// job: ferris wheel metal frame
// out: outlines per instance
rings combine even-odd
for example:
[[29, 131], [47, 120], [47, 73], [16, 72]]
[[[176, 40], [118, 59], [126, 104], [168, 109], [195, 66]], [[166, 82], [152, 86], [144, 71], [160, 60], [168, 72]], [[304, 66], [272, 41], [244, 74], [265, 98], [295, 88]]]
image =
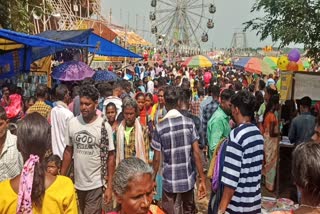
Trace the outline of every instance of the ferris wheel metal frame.
[[151, 32], [155, 35], [158, 48], [164, 48], [178, 52], [194, 49], [201, 50], [201, 42], [208, 42], [208, 31], [214, 27], [213, 16], [216, 10], [213, 0], [151, 0], [151, 6], [154, 11], [150, 11], [149, 19], [151, 20]]

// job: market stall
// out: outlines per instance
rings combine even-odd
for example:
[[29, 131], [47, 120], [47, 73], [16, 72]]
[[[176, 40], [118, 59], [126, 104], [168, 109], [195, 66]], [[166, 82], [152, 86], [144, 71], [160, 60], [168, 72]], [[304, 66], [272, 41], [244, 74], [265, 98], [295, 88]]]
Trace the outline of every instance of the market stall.
[[119, 62], [124, 61], [125, 57], [137, 59], [141, 59], [143, 57], [132, 52], [122, 47], [92, 32], [92, 29], [87, 30], [83, 30], [63, 31], [47, 31], [37, 35], [43, 37], [53, 39], [60, 41], [66, 41], [87, 44], [93, 46], [86, 51], [92, 54], [88, 62], [90, 62], [93, 68], [105, 68], [112, 62]]
[[61, 31], [47, 31], [37, 35], [44, 38], [53, 39], [59, 41], [69, 42], [73, 42], [85, 44], [90, 46], [89, 51], [90, 53], [94, 53], [98, 55], [106, 56], [119, 57], [123, 57], [142, 58], [142, 57], [116, 44], [112, 42], [107, 40], [91, 31], [93, 30], [91, 29], [87, 30], [83, 30]]
[[66, 48], [87, 48], [92, 47], [87, 44], [83, 44], [68, 42], [56, 41], [49, 39], [45, 38], [12, 31], [4, 29], [0, 29], [0, 49], [2, 53], [0, 59], [0, 79], [9, 78], [14, 76], [22, 72], [29, 72], [31, 63], [38, 59], [49, 55], [51, 54], [42, 54], [41, 57], [36, 57], [40, 51], [40, 48], [44, 48], [53, 52]]
[[[298, 100], [305, 96], [309, 96], [314, 102], [320, 100], [320, 96], [318, 92], [317, 88], [319, 88], [320, 77], [320, 73], [310, 72], [298, 72], [282, 71], [280, 74], [279, 85], [278, 89], [280, 93], [280, 99], [282, 104], [287, 100]], [[295, 145], [291, 143], [287, 136], [282, 136], [279, 142], [279, 153], [278, 158], [277, 173], [276, 190], [275, 195], [278, 199], [281, 193], [280, 189], [283, 185], [283, 182], [289, 182], [291, 181], [286, 181], [282, 179], [280, 173], [284, 174], [283, 173], [280, 168], [283, 168], [282, 164], [291, 162], [291, 160], [287, 161], [285, 160], [291, 159], [290, 155], [294, 149]], [[279, 155], [285, 151], [285, 149], [288, 156]], [[290, 166], [286, 166], [285, 168], [290, 168]], [[289, 175], [291, 173], [289, 169], [288, 171]], [[277, 117], [281, 118], [281, 114]]]
[[290, 99], [296, 100], [301, 98], [307, 95], [313, 100], [320, 100], [320, 96], [319, 91], [315, 89], [319, 87], [320, 77], [320, 73], [316, 72], [290, 72], [284, 71], [286, 72], [281, 72], [280, 77], [280, 87], [279, 85], [280, 93], [280, 99], [283, 101]]

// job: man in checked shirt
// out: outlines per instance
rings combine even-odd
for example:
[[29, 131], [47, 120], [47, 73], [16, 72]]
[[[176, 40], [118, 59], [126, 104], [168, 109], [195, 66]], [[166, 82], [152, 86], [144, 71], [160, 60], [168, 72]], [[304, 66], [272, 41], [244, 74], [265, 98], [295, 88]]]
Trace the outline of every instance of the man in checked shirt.
[[204, 175], [201, 161], [199, 145], [198, 144], [199, 136], [196, 130], [193, 120], [184, 116], [177, 110], [178, 106], [178, 100], [181, 95], [176, 87], [170, 86], [165, 90], [164, 96], [166, 105], [167, 113], [163, 119], [156, 126], [152, 141], [152, 146], [154, 150], [153, 168], [155, 174], [158, 173], [161, 155], [163, 158], [163, 186], [162, 203], [164, 211], [169, 214], [175, 214], [175, 205], [182, 208], [184, 214], [195, 213], [194, 188], [196, 180], [196, 169], [197, 169], [200, 179], [198, 191], [198, 198], [201, 199], [206, 196], [205, 176]]
[[11, 134], [11, 132], [7, 129], [9, 120], [8, 119], [5, 111], [3, 107], [0, 106], [0, 182], [4, 180], [13, 178], [20, 174], [23, 167], [23, 160], [21, 155], [17, 148], [17, 143], [16, 145], [17, 138], [15, 135]]

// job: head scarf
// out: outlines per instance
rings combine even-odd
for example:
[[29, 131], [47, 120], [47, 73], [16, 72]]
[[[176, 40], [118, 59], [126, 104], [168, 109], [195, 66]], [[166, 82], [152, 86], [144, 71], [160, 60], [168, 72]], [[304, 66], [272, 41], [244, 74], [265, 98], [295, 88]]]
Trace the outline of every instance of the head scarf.
[[39, 158], [37, 155], [33, 155], [31, 154], [29, 158], [24, 165], [21, 175], [20, 180], [18, 198], [17, 214], [32, 214], [32, 202], [31, 197], [33, 180], [34, 176], [34, 172], [35, 164], [39, 162]]

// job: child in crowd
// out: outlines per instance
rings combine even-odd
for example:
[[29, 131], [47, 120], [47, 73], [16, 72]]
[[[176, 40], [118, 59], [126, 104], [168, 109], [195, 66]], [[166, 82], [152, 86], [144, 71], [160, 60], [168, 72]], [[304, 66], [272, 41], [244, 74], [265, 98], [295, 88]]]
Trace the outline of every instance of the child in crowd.
[[[52, 155], [48, 158], [47, 163], [47, 172], [51, 174], [52, 175], [56, 176], [61, 174], [61, 169], [62, 161], [58, 155]], [[79, 202], [77, 193], [75, 193], [76, 195], [76, 199], [77, 205], [79, 209]], [[80, 213], [80, 210], [78, 209], [78, 213]]]
[[61, 160], [59, 156], [57, 155], [52, 155], [48, 158], [47, 165], [47, 172], [55, 176], [59, 175], [60, 174], [61, 166]]

